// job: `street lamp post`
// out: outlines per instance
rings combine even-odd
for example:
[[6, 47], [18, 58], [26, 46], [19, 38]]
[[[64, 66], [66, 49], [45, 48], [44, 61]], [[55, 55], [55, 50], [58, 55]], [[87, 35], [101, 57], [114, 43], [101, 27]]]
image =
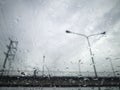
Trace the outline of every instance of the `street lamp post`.
[[42, 72], [43, 77], [45, 74], [44, 68], [46, 67], [44, 67], [45, 63], [45, 56], [43, 56], [43, 61]]
[[79, 76], [82, 76], [81, 71], [81, 67], [80, 69], [81, 64], [81, 60], [78, 61], [79, 71]]
[[93, 55], [90, 42], [89, 38], [92, 36], [101, 35], [103, 35], [107, 33], [105, 32], [104, 32], [96, 34], [88, 35], [89, 36], [79, 33], [72, 32], [68, 30], [66, 30], [66, 33], [69, 33], [79, 35], [85, 37], [87, 41], [88, 45], [91, 58], [92, 62], [95, 75], [95, 77], [98, 77], [97, 74], [96, 68]]

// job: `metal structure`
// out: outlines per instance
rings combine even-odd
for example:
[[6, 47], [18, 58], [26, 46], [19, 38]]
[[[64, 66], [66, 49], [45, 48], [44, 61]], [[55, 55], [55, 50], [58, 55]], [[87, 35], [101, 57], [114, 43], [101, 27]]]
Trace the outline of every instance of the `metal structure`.
[[42, 72], [43, 77], [45, 74], [44, 75], [45, 70], [44, 72], [45, 66], [45, 56], [43, 56], [43, 61]]
[[81, 71], [81, 67], [80, 69], [81, 65], [81, 60], [78, 61], [79, 71], [79, 76], [82, 76]]
[[113, 66], [112, 59], [110, 58], [106, 58], [106, 60], [109, 60], [111, 67], [114, 77], [116, 77], [115, 71]]
[[107, 33], [105, 32], [104, 32], [96, 34], [88, 35], [88, 36], [83, 34], [72, 32], [68, 30], [66, 30], [66, 33], [76, 34], [77, 35], [85, 37], [88, 43], [89, 50], [92, 62], [94, 70], [95, 76], [96, 77], [98, 77], [95, 64], [94, 59], [93, 52], [92, 51], [90, 42], [89, 38], [93, 36], [99, 35], [103, 35]]
[[2, 76], [6, 67], [6, 64], [8, 60], [9, 62], [9, 70], [11, 68], [12, 60], [14, 60], [17, 49], [18, 41], [14, 41], [10, 39], [9, 38], [10, 42], [8, 46], [7, 44], [7, 49], [8, 49], [6, 53], [5, 51], [5, 57], [3, 65], [3, 67], [1, 75]]

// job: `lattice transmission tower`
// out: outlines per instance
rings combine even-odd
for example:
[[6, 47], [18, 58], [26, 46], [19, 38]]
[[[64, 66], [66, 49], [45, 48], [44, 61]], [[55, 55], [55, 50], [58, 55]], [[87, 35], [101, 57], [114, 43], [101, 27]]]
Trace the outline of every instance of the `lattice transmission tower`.
[[12, 66], [11, 65], [13, 60], [14, 60], [17, 49], [18, 43], [18, 41], [14, 41], [10, 39], [9, 40], [10, 42], [8, 46], [7, 44], [7, 50], [8, 48], [7, 52], [4, 52], [5, 56], [4, 63], [3, 61], [3, 66], [1, 74], [1, 77], [5, 72], [7, 61], [9, 61], [9, 65], [8, 63], [9, 67], [8, 73], [11, 67], [12, 69]]

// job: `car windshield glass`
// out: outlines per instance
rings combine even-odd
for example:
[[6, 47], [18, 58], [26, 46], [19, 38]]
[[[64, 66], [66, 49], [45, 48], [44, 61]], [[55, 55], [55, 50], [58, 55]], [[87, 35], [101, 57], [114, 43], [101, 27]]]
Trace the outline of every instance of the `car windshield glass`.
[[[120, 73], [120, 28], [120, 0], [0, 0], [0, 77], [2, 77], [0, 80], [0, 86], [8, 85], [15, 86], [23, 85], [28, 86], [27, 85], [35, 86], [39, 85], [52, 86], [63, 86], [67, 87], [67, 85], [71, 87], [83, 86], [87, 87], [91, 85], [91, 87], [102, 87], [99, 85], [108, 86], [113, 85], [118, 87], [120, 85], [119, 81]], [[49, 83], [46, 78], [43, 80], [44, 77], [51, 78]], [[37, 78], [33, 85], [32, 80], [34, 81], [33, 78]], [[19, 80], [24, 80], [25, 82], [24, 84]], [[44, 81], [39, 82], [39, 79]], [[58, 82], [53, 81], [58, 79]], [[115, 82], [114, 85], [111, 82]], [[108, 88], [104, 88], [107, 90]]]

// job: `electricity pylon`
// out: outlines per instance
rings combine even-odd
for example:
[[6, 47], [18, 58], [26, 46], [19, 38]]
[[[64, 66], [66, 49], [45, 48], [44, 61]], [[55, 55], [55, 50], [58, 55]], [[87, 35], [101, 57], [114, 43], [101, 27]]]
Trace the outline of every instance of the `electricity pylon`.
[[9, 68], [11, 68], [11, 64], [12, 62], [10, 61], [14, 60], [17, 49], [18, 41], [14, 41], [10, 39], [9, 38], [10, 42], [8, 46], [7, 44], [7, 50], [8, 48], [7, 52], [3, 53], [5, 54], [4, 64], [3, 62], [3, 68], [1, 73], [1, 77], [2, 76], [5, 70], [7, 61], [9, 61]]

